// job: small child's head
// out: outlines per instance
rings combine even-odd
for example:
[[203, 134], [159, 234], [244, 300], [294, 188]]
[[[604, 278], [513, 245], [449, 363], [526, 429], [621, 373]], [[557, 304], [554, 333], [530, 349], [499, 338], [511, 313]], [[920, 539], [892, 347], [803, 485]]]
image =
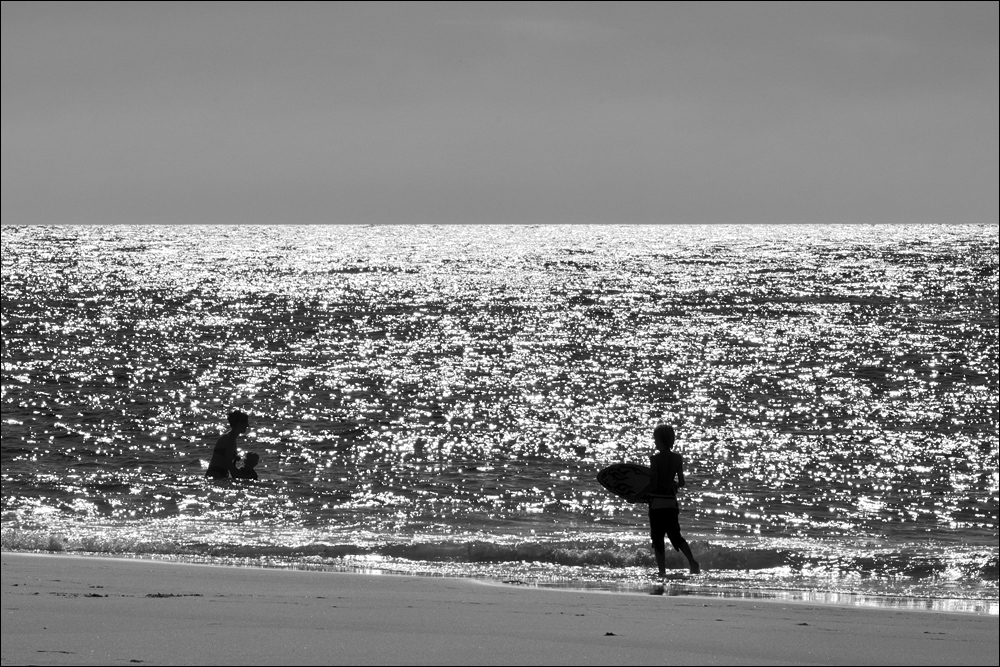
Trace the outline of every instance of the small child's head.
[[250, 453], [246, 454], [244, 468], [251, 469], [255, 467], [259, 461], [259, 456], [255, 453]]

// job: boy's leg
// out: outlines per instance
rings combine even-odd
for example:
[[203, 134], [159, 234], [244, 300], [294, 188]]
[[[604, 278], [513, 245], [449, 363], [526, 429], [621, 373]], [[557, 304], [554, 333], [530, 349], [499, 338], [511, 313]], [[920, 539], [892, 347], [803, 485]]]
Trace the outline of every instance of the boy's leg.
[[662, 578], [665, 576], [665, 541], [666, 527], [664, 519], [664, 512], [661, 510], [650, 510], [649, 514], [650, 524], [650, 534], [658, 571], [658, 576]]
[[690, 574], [700, 574], [700, 566], [694, 558], [689, 545], [680, 533], [679, 518], [679, 510], [669, 510], [669, 520], [666, 532], [671, 544], [686, 557], [689, 567]]

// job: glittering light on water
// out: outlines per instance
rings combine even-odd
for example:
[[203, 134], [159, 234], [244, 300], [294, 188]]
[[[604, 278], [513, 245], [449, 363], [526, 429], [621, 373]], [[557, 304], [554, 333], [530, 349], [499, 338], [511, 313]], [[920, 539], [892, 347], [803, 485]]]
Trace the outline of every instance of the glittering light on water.
[[[641, 531], [642, 512], [593, 489], [593, 472], [613, 460], [642, 460], [649, 450], [649, 428], [660, 419], [676, 422], [689, 468], [685, 528], [703, 539], [850, 539], [860, 535], [891, 543], [997, 544], [997, 236], [994, 228], [516, 228], [253, 228], [9, 230], [3, 235], [3, 524], [59, 515], [69, 522], [146, 523], [151, 532], [171, 519], [247, 539], [240, 526], [268, 524], [273, 532], [329, 527], [331, 541], [354, 539], [345, 527], [390, 531], [393, 538], [485, 530], [494, 537], [598, 530]], [[201, 475], [229, 408], [244, 407], [255, 417], [244, 447], [262, 455], [261, 481], [212, 486]], [[216, 260], [236, 241], [242, 260], [220, 274]], [[946, 572], [992, 572], [989, 557]], [[843, 578], [857, 560], [849, 553], [828, 569]]]

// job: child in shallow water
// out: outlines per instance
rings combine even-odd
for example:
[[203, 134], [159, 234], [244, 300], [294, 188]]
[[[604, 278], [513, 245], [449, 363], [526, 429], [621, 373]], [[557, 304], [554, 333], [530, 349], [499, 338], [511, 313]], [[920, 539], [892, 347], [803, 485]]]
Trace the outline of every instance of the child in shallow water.
[[235, 477], [241, 479], [258, 479], [258, 475], [254, 469], [259, 461], [259, 456], [255, 453], [250, 453], [246, 454], [244, 466], [238, 470]]
[[238, 437], [247, 431], [249, 427], [249, 419], [247, 414], [239, 410], [235, 410], [228, 415], [228, 420], [231, 430], [218, 439], [214, 451], [205, 476], [211, 479], [225, 479], [231, 475], [236, 478], [239, 472], [235, 465], [238, 459], [237, 448]]
[[664, 537], [668, 538], [672, 546], [687, 558], [690, 574], [700, 574], [700, 564], [694, 558], [688, 543], [681, 534], [679, 523], [679, 506], [677, 500], [677, 489], [686, 485], [683, 470], [683, 456], [673, 451], [675, 433], [672, 426], [661, 424], [655, 428], [653, 434], [657, 452], [650, 457], [650, 467], [654, 478], [643, 492], [650, 496], [649, 509], [650, 533], [658, 569], [658, 576], [662, 578], [665, 574], [665, 542]]

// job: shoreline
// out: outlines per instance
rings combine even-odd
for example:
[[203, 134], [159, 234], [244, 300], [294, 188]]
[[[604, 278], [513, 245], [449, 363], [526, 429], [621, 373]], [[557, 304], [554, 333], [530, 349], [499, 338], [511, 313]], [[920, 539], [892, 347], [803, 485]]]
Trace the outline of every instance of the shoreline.
[[[247, 557], [240, 562], [225, 558], [148, 553], [124, 553], [114, 554], [84, 551], [5, 550], [0, 553], [34, 556], [63, 556], [73, 558], [93, 558], [214, 567], [313, 572], [317, 573], [442, 578], [450, 578], [471, 581], [486, 585], [509, 586], [527, 589], [571, 591], [628, 595], [648, 595], [653, 582], [646, 583], [582, 580], [527, 581], [520, 579], [507, 580], [485, 575], [467, 575], [436, 572], [432, 570], [410, 570], [394, 567], [393, 563], [364, 565], [356, 564], [327, 565], [289, 562], [267, 564]], [[690, 579], [683, 573], [668, 578], [664, 595], [671, 597], [686, 597], [825, 605], [910, 611], [1000, 616], [1000, 602], [997, 598], [941, 597], [821, 589], [769, 587], [765, 586], [713, 585]]]
[[996, 616], [942, 611], [843, 606], [796, 601], [625, 593], [510, 585], [457, 578], [242, 567], [103, 556], [2, 552], [3, 664], [111, 664], [115, 662], [319, 664], [482, 664], [656, 662], [669, 653], [672, 662], [760, 664], [790, 663], [851, 664], [997, 664], [998, 637]]
[[[665, 596], [673, 597], [706, 598], [720, 600], [742, 600], [766, 603], [805, 604], [851, 608], [865, 608], [901, 611], [991, 616], [1000, 616], [1000, 603], [992, 599], [941, 598], [832, 591], [817, 591], [802, 589], [785, 589], [761, 587], [752, 588], [693, 586], [684, 585], [666, 591]], [[558, 584], [528, 584], [529, 587], [545, 590], [576, 590], [581, 592], [632, 595], [647, 594], [642, 590], [628, 591], [591, 585]]]

